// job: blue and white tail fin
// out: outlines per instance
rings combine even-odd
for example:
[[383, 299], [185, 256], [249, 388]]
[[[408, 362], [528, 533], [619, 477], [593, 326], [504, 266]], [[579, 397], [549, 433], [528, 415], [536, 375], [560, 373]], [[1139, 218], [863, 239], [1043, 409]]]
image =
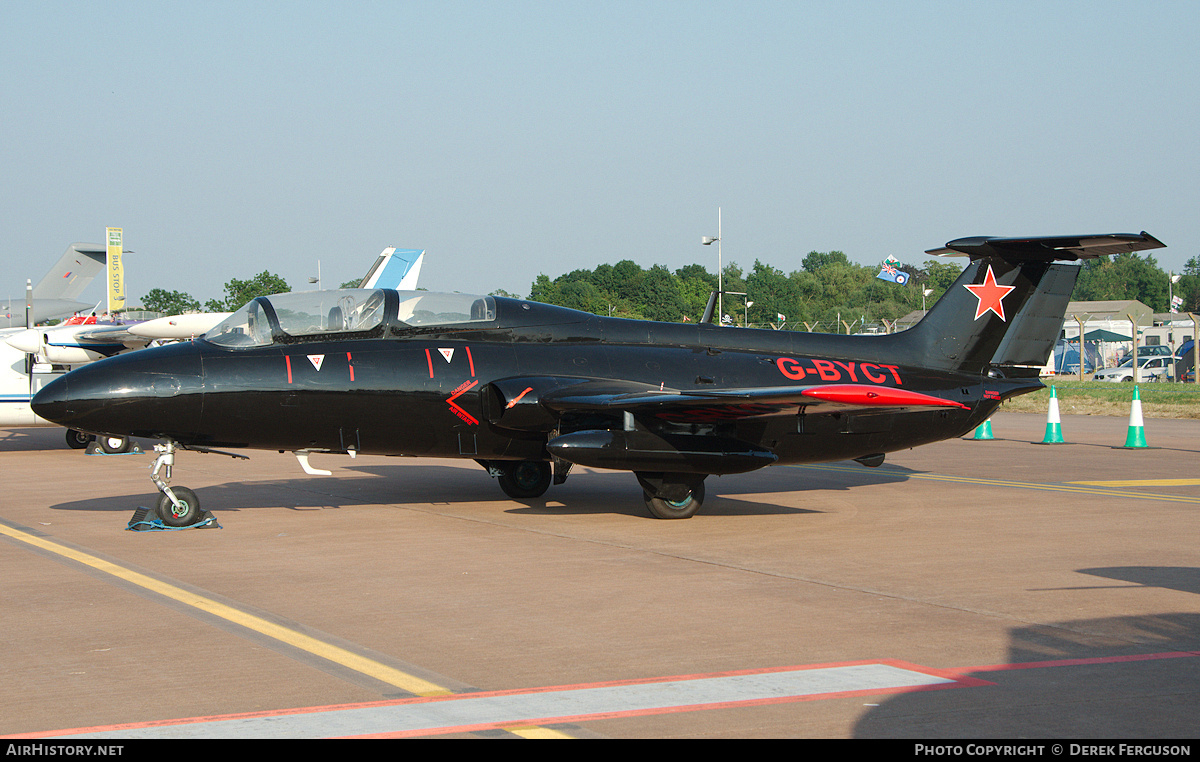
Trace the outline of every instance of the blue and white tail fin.
[[382, 252], [359, 285], [360, 288], [383, 288], [399, 290], [416, 290], [425, 250], [399, 249], [390, 246]]

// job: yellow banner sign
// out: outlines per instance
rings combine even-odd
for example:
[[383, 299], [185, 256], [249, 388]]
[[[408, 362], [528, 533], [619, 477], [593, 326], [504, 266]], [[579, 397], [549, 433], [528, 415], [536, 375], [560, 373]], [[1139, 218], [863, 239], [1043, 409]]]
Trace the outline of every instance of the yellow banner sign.
[[106, 227], [108, 286], [108, 310], [110, 314], [123, 309], [125, 304], [125, 293], [122, 258], [123, 250], [123, 233], [122, 228]]

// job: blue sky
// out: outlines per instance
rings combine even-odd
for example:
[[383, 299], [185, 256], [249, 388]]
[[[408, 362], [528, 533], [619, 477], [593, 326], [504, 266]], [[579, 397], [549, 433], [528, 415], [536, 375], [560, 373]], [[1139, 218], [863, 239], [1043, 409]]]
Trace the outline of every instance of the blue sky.
[[1150, 231], [1170, 247], [1154, 254], [1162, 268], [1177, 270], [1200, 251], [1200, 113], [1200, 2], [887, 2], [653, 2], [487, 2], [203, 2], [194, 4], [0, 1], [0, 126], [3, 289], [19, 299], [27, 276], [36, 281], [72, 240], [101, 242], [106, 225], [125, 230], [127, 290], [134, 302], [152, 288], [187, 291], [201, 300], [222, 296], [224, 282], [271, 270], [299, 290], [320, 265], [326, 287], [359, 277], [385, 245], [428, 250], [421, 284], [432, 290], [527, 293], [534, 278], [626, 259], [676, 268], [697, 261], [715, 271], [717, 248], [700, 246], [722, 215], [723, 259], [749, 269], [757, 258], [790, 273], [808, 251], [840, 250], [864, 265], [892, 256], [919, 265], [925, 250], [967, 235], [1039, 235]]

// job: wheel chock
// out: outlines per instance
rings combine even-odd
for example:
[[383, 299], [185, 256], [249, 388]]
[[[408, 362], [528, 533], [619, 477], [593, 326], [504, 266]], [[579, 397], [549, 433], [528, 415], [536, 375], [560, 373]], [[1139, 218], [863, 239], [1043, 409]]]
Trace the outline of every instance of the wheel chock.
[[102, 448], [95, 440], [88, 443], [84, 451], [86, 455], [112, 455], [135, 454], [145, 454], [145, 451], [135, 442], [131, 442], [128, 449], [120, 453], [113, 453], [105, 452]]
[[152, 531], [212, 528], [221, 528], [216, 519], [210, 511], [202, 511], [200, 521], [187, 527], [175, 527], [164, 524], [155, 508], [139, 507], [135, 511], [127, 526], [127, 530], [134, 531]]

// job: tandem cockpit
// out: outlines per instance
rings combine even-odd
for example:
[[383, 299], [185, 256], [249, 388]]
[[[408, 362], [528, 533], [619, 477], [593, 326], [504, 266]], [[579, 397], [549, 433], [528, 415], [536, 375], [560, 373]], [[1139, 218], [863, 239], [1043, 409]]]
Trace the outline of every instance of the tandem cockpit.
[[206, 333], [204, 339], [216, 345], [231, 348], [246, 348], [313, 340], [381, 337], [388, 333], [399, 336], [413, 329], [488, 323], [496, 321], [496, 301], [489, 296], [383, 289], [344, 289], [324, 291], [294, 292], [256, 298]]

